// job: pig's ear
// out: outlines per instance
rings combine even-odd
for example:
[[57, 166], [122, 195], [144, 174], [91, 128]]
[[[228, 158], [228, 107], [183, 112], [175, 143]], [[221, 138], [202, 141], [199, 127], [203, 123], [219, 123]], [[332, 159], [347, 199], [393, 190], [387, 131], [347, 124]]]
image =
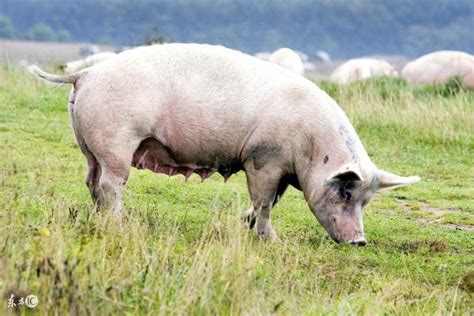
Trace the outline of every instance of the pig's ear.
[[344, 165], [335, 172], [329, 177], [328, 177], [326, 181], [336, 180], [347, 181], [363, 181], [363, 178], [359, 169], [357, 165], [353, 164], [347, 164], [345, 165]]
[[379, 188], [385, 188], [402, 186], [407, 185], [414, 183], [415, 183], [421, 180], [422, 179], [418, 176], [403, 177], [386, 171], [380, 170], [377, 171], [377, 175], [379, 182]]

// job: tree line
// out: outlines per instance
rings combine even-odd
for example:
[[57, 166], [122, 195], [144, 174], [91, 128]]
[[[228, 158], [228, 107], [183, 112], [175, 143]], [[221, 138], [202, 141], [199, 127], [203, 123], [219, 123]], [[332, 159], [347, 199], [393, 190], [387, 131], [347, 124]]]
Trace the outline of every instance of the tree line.
[[193, 0], [81, 0], [0, 0], [0, 38], [23, 38], [39, 40], [58, 40], [91, 41], [101, 43], [121, 45], [133, 45], [145, 42], [156, 29], [160, 29], [161, 35], [168, 41], [201, 42], [220, 44], [252, 53], [260, 51], [271, 51], [279, 47], [286, 46], [311, 54], [318, 50], [327, 50], [333, 57], [342, 58], [378, 54], [401, 54], [413, 57], [433, 50], [452, 49], [474, 53], [474, 39], [472, 33], [474, 26], [474, 2], [470, 0], [385, 0], [330, 0]]
[[0, 15], [0, 38], [7, 39], [21, 39], [43, 41], [57, 41], [62, 42], [71, 40], [71, 36], [69, 32], [64, 29], [60, 29], [54, 30], [51, 26], [44, 22], [39, 22], [33, 25], [25, 31], [20, 31], [16, 29], [11, 20], [8, 16]]

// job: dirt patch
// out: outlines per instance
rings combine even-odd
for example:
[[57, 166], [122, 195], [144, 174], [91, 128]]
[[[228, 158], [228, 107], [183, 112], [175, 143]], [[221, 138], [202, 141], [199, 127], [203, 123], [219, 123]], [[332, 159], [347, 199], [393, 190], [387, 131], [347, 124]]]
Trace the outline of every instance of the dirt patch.
[[451, 229], [460, 230], [472, 231], [474, 230], [474, 226], [468, 225], [453, 224], [445, 223], [440, 223], [440, 219], [432, 220], [422, 218], [418, 218], [414, 220], [422, 223], [434, 224]]
[[425, 238], [421, 238], [423, 239], [417, 240], [404, 242], [398, 245], [398, 248], [407, 253], [412, 253], [417, 252], [423, 250], [429, 253], [434, 252], [444, 252], [448, 250], [447, 245], [441, 240], [433, 240]]
[[[404, 211], [411, 212], [415, 211], [417, 212], [434, 214], [436, 216], [440, 217], [449, 214], [458, 213], [463, 213], [463, 210], [449, 209], [438, 209], [430, 206], [429, 204], [420, 202], [416, 206], [410, 205], [409, 201], [403, 200], [397, 200], [397, 204], [398, 204], [402, 207]], [[430, 224], [434, 224], [451, 229], [460, 230], [465, 230], [470, 231], [474, 230], [474, 226], [470, 225], [444, 223], [442, 223], [442, 218], [431, 219], [423, 218], [417, 218], [414, 220], [421, 223]]]

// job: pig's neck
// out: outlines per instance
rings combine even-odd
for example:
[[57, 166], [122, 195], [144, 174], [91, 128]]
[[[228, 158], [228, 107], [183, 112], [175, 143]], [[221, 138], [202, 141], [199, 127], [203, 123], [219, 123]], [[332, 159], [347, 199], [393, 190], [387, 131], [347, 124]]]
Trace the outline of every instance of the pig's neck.
[[322, 172], [322, 176], [332, 173], [339, 167], [345, 164], [350, 163], [357, 165], [364, 178], [370, 178], [374, 171], [375, 166], [369, 157], [362, 143], [353, 126], [346, 115], [338, 105], [328, 96], [324, 92], [324, 96], [319, 96], [317, 110], [315, 114], [318, 118], [312, 128], [316, 132], [313, 137], [317, 153], [316, 168]]

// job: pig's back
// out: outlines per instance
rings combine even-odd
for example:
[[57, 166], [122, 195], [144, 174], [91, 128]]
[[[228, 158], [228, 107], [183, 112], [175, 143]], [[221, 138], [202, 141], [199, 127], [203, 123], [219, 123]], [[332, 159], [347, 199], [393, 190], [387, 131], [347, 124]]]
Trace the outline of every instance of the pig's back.
[[270, 124], [268, 117], [273, 117], [277, 129], [286, 123], [287, 113], [304, 112], [300, 100], [291, 103], [291, 96], [284, 91], [290, 91], [300, 99], [304, 94], [318, 89], [313, 83], [280, 67], [239, 52], [217, 46], [190, 44], [168, 44], [134, 49], [120, 54], [116, 57], [88, 69], [86, 74], [79, 84], [78, 99], [87, 99], [81, 106], [81, 112], [87, 112], [87, 117], [101, 118], [122, 124], [128, 130], [133, 129], [135, 133], [145, 136], [153, 136], [164, 145], [182, 156], [186, 160], [202, 155], [209, 156], [205, 159], [229, 159], [240, 151], [242, 145], [252, 132], [265, 118], [265, 124]]
[[[275, 95], [281, 95], [281, 91], [287, 88], [296, 88], [302, 90], [318, 89], [313, 83], [287, 70], [249, 55], [219, 46], [192, 44], [168, 44], [137, 48], [118, 54], [116, 58], [107, 60], [88, 69], [82, 81], [98, 96], [104, 94], [110, 102], [117, 94], [135, 104], [137, 100], [146, 101], [148, 106], [168, 111], [170, 106], [186, 104], [188, 110], [192, 108], [209, 111], [232, 111], [236, 113], [259, 112], [269, 107], [273, 111], [288, 110], [291, 104], [278, 104], [277, 100], [272, 101]], [[136, 109], [143, 112], [143, 107]]]

